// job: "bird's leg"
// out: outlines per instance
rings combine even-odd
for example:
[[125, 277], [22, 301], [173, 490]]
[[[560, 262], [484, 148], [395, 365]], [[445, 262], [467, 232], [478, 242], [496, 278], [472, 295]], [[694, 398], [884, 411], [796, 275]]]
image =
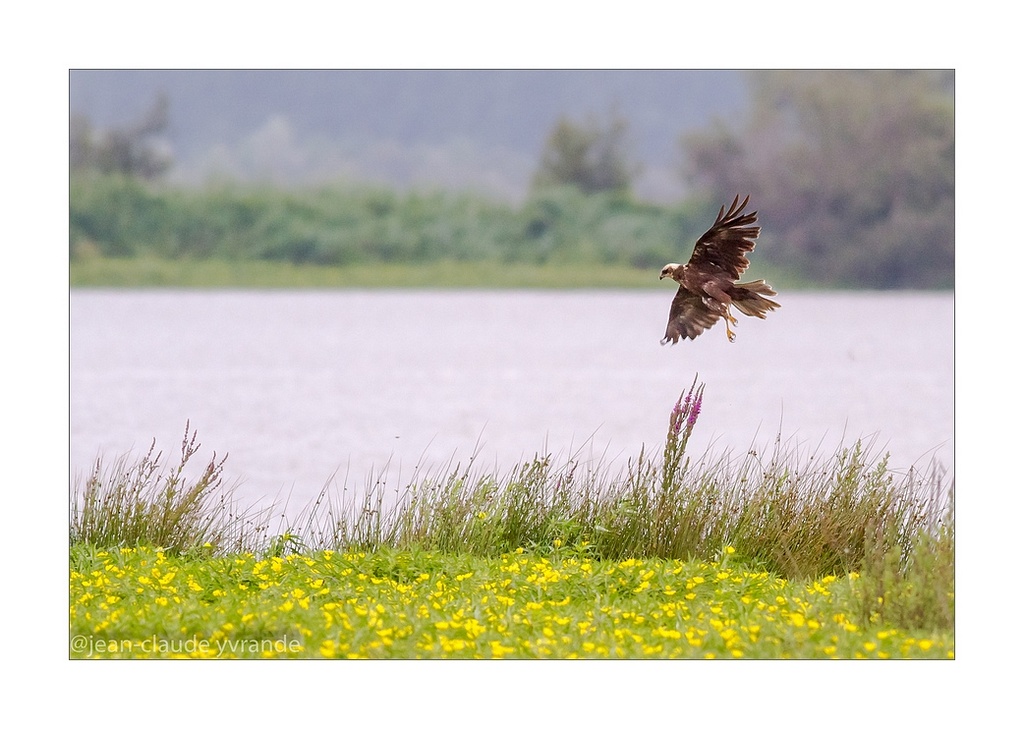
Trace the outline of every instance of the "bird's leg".
[[731, 315], [728, 305], [724, 305], [722, 316], [725, 322], [728, 340], [731, 342], [735, 342], [735, 334], [732, 330], [729, 325], [731, 322], [733, 325], [737, 324], [737, 320]]
[[737, 321], [735, 317], [731, 315], [731, 312], [729, 306], [726, 306], [724, 315], [728, 322], [732, 323], [733, 325], [737, 325]]
[[731, 314], [729, 310], [730, 308], [731, 298], [727, 292], [723, 290], [715, 281], [708, 281], [702, 287], [705, 294], [704, 301], [705, 305], [711, 305], [712, 302], [716, 303], [719, 314], [726, 322], [726, 330], [729, 341], [734, 342], [735, 336], [730, 327], [730, 323], [735, 325], [737, 321]]

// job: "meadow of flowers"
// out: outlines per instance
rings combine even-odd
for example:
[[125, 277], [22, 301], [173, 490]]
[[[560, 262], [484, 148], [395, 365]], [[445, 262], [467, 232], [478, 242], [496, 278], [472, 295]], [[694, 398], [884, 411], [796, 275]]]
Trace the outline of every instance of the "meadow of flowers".
[[249, 553], [223, 556], [173, 555], [156, 548], [72, 549], [70, 617], [71, 657], [396, 658], [781, 658], [953, 658], [953, 639], [950, 631], [905, 630], [859, 612], [858, 574], [792, 582], [730, 561], [734, 551], [727, 547], [717, 561], [630, 559], [614, 562], [594, 560], [581, 553], [557, 549], [545, 556], [518, 551], [493, 558], [388, 550], [365, 553], [323, 552], [262, 557]]
[[265, 516], [240, 510], [220, 487], [224, 459], [213, 459], [197, 479], [189, 481], [184, 466], [200, 447], [186, 426], [179, 465], [166, 473], [152, 449], [134, 464], [122, 459], [106, 474], [98, 467], [72, 499], [70, 534], [70, 656], [83, 657], [390, 658], [953, 658], [954, 572], [952, 488], [943, 500], [940, 477], [924, 483], [914, 472], [897, 479], [883, 460], [873, 465], [858, 445], [807, 465], [778, 448], [768, 459], [751, 452], [742, 461], [691, 459], [685, 448], [701, 410], [703, 389], [695, 383], [673, 407], [661, 460], [641, 456], [615, 479], [570, 463], [558, 470], [545, 458], [522, 466], [503, 479], [461, 468], [410, 485], [399, 500], [386, 506], [379, 486], [358, 502], [333, 504], [324, 493], [300, 524], [269, 538]]

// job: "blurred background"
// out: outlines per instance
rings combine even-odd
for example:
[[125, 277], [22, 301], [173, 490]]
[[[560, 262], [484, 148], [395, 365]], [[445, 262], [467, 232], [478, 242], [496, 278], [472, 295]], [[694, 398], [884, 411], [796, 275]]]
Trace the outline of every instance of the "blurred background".
[[951, 288], [953, 282], [954, 114], [952, 70], [793, 71], [125, 71], [77, 70], [70, 73], [71, 258], [73, 283], [104, 283], [87, 277], [85, 263], [99, 259], [242, 260], [330, 266], [398, 261], [486, 261], [523, 264], [586, 263], [629, 269], [649, 269], [683, 257], [722, 203], [749, 193], [765, 227], [754, 264], [791, 286], [865, 288]]
[[[172, 454], [187, 422], [218, 452], [228, 453], [252, 500], [290, 492], [293, 506], [307, 505], [328, 479], [355, 486], [384, 468], [404, 478], [471, 455], [499, 472], [543, 451], [617, 463], [662, 442], [672, 403], [698, 378], [708, 386], [693, 450], [767, 451], [775, 437], [822, 453], [862, 437], [893, 456], [893, 467], [953, 466], [954, 96], [952, 71], [85, 71], [70, 73], [71, 467], [78, 479], [95, 463], [156, 442]], [[764, 277], [778, 290], [782, 308], [763, 321], [741, 317], [736, 343], [728, 343], [720, 326], [676, 347], [659, 347], [675, 286], [657, 278], [664, 263], [687, 261], [695, 241], [736, 194], [749, 195], [763, 229], [745, 279]]]

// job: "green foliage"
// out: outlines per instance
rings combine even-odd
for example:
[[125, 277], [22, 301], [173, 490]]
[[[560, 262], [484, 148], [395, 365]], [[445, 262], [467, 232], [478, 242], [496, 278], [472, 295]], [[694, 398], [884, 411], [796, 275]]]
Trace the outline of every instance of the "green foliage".
[[947, 72], [903, 71], [782, 71], [751, 73], [754, 98], [749, 116], [734, 127], [721, 123], [711, 129], [684, 137], [685, 174], [713, 200], [727, 200], [737, 193], [750, 194], [760, 212], [764, 231], [758, 253], [767, 260], [798, 271], [815, 281], [880, 288], [952, 286], [953, 276], [954, 144], [952, 74]]
[[606, 121], [559, 119], [548, 140], [529, 196], [520, 206], [497, 202], [475, 194], [424, 190], [405, 192], [350, 184], [287, 190], [233, 183], [196, 189], [167, 187], [156, 182], [169, 160], [161, 157], [160, 137], [167, 123], [166, 103], [159, 102], [133, 126], [98, 133], [81, 117], [71, 123], [70, 254], [73, 263], [99, 258], [128, 257], [173, 260], [267, 261], [298, 265], [345, 266], [386, 262], [489, 261], [545, 265], [556, 263], [616, 264], [645, 270], [684, 261], [722, 203], [747, 192], [761, 215], [762, 235], [754, 261], [822, 286], [949, 288], [953, 282], [954, 144], [952, 74], [940, 71], [752, 71], [753, 101], [748, 115], [733, 123], [720, 123], [684, 138], [685, 174], [698, 192], [676, 206], [648, 205], [635, 200], [629, 192], [638, 168], [630, 162], [626, 121], [612, 113]]
[[521, 234], [515, 241], [509, 256], [510, 260], [524, 260], [537, 263], [585, 261], [607, 263], [622, 263], [639, 268], [658, 267], [687, 248], [685, 255], [689, 255], [693, 241], [684, 241], [680, 235], [678, 217], [672, 211], [631, 201], [616, 193], [607, 192], [588, 194], [573, 185], [543, 187], [529, 198], [519, 214]]
[[640, 167], [628, 161], [625, 136], [628, 130], [628, 121], [615, 115], [604, 126], [592, 118], [581, 125], [563, 117], [557, 123], [547, 140], [543, 151], [539, 169], [534, 178], [534, 187], [570, 185], [587, 194], [601, 192], [627, 193]]
[[307, 265], [353, 265], [380, 262], [493, 261], [517, 263], [579, 262], [610, 263], [653, 269], [688, 254], [693, 241], [682, 238], [681, 229], [694, 226], [687, 213], [634, 202], [616, 193], [585, 194], [573, 186], [543, 188], [518, 209], [470, 194], [435, 191], [401, 193], [377, 188], [338, 186], [292, 191], [230, 185], [195, 190], [158, 186], [121, 175], [72, 174], [70, 223], [71, 255], [75, 262], [97, 257], [144, 256], [175, 260], [255, 260]]
[[[933, 629], [945, 629], [953, 626], [955, 621], [955, 573], [954, 494], [951, 488], [945, 501], [934, 497], [928, 503], [929, 511], [915, 516], [923, 527], [912, 542], [900, 537], [898, 524], [879, 522], [873, 523], [868, 531], [864, 560], [862, 565], [859, 613], [862, 620], [881, 621], [898, 624], [910, 624]], [[903, 548], [896, 550], [890, 546], [900, 542]]]

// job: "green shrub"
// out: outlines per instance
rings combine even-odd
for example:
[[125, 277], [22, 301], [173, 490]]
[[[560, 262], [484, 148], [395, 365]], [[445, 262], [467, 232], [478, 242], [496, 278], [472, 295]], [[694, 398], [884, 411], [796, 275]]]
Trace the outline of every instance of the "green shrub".
[[677, 212], [636, 202], [620, 193], [585, 194], [573, 187], [543, 188], [518, 208], [472, 194], [435, 190], [399, 192], [372, 187], [339, 185], [287, 190], [230, 184], [197, 189], [177, 188], [120, 176], [78, 172], [71, 178], [70, 237], [72, 251], [88, 250], [85, 241], [106, 256], [154, 256], [175, 259], [207, 259], [286, 261], [297, 264], [335, 265], [367, 262], [436, 261], [444, 260], [543, 263], [547, 261], [617, 263], [651, 268], [687, 254], [693, 240], [682, 240]]

